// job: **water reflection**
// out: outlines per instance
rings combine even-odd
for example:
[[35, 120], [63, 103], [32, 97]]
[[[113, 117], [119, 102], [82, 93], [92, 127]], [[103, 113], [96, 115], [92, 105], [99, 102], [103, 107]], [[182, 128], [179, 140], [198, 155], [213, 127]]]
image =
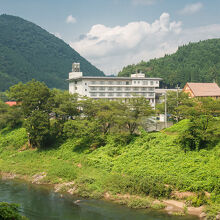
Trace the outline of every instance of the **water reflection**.
[[[53, 192], [53, 190], [48, 187], [44, 186], [37, 186], [20, 181], [11, 180], [3, 181], [0, 180], [0, 201], [14, 202], [21, 204], [22, 212], [31, 220], [135, 220], [197, 220], [198, 218], [190, 216], [170, 216], [162, 212], [158, 212], [147, 210], [134, 210], [108, 202], [92, 200], [81, 199], [69, 196], [62, 197], [58, 194]], [[80, 200], [79, 202], [76, 200]]]

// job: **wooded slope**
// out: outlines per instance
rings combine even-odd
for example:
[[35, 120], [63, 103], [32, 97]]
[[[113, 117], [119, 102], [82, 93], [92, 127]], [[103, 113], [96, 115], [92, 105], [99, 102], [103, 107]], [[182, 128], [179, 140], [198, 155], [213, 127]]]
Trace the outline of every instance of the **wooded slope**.
[[119, 72], [118, 76], [128, 76], [138, 70], [140, 70], [148, 76], [153, 77], [160, 77], [164, 79], [161, 83], [162, 87], [174, 88], [178, 83], [182, 88], [186, 82], [212, 82], [215, 80], [219, 85], [220, 81], [220, 39], [211, 39], [209, 40], [202, 41], [195, 43], [190, 43], [186, 45], [179, 47], [176, 53], [169, 55], [165, 55], [163, 58], [153, 59], [148, 62], [142, 61], [136, 65], [130, 65], [123, 68], [121, 72]]
[[12, 85], [19, 82], [19, 81], [26, 82], [34, 78], [40, 81], [43, 81], [51, 88], [67, 89], [68, 87], [66, 80], [71, 69], [72, 62], [81, 62], [81, 69], [84, 75], [91, 76], [104, 76], [104, 73], [91, 64], [78, 53], [63, 41], [36, 25], [21, 18], [4, 14], [0, 16], [0, 91], [3, 91], [7, 89]]

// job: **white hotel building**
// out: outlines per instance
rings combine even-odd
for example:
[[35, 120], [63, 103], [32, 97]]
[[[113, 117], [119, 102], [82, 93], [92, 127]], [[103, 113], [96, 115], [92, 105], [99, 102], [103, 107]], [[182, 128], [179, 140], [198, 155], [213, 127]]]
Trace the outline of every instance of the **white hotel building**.
[[159, 88], [159, 82], [162, 78], [149, 78], [145, 77], [145, 74], [140, 73], [132, 74], [131, 77], [109, 77], [83, 76], [83, 74], [80, 70], [80, 63], [73, 63], [72, 68], [72, 72], [69, 73], [69, 92], [73, 94], [74, 93], [78, 93], [79, 95], [86, 96], [92, 98], [98, 99], [103, 98], [112, 100], [121, 99], [128, 99], [134, 97], [140, 96], [144, 97], [149, 100], [152, 107], [155, 107], [155, 88]]

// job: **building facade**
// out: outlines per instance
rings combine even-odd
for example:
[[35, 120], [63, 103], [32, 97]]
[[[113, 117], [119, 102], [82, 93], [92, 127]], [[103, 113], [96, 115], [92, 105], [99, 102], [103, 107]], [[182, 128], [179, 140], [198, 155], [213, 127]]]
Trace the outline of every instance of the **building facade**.
[[138, 97], [142, 96], [149, 100], [150, 104], [155, 108], [155, 88], [159, 88], [159, 82], [162, 78], [147, 78], [143, 73], [132, 74], [131, 77], [103, 77], [83, 76], [83, 74], [80, 70], [80, 63], [73, 63], [72, 70], [69, 74], [69, 92], [73, 94], [73, 93], [77, 93], [80, 95], [85, 96], [96, 99], [108, 99], [112, 100], [121, 99], [128, 99], [134, 97]]

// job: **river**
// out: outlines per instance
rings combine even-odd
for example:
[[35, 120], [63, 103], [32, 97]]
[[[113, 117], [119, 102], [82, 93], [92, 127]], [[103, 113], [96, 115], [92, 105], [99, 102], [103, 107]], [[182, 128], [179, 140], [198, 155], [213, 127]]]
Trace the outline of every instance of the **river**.
[[[163, 212], [148, 210], [136, 210], [132, 209], [109, 202], [97, 200], [82, 199], [67, 195], [63, 196], [54, 192], [51, 188], [47, 186], [43, 186], [35, 185], [22, 181], [18, 180], [0, 180], [0, 201], [12, 202], [21, 204], [21, 212], [31, 220], [198, 220], [198, 217], [188, 216], [171, 216]], [[77, 200], [81, 200], [79, 202], [75, 203]]]

